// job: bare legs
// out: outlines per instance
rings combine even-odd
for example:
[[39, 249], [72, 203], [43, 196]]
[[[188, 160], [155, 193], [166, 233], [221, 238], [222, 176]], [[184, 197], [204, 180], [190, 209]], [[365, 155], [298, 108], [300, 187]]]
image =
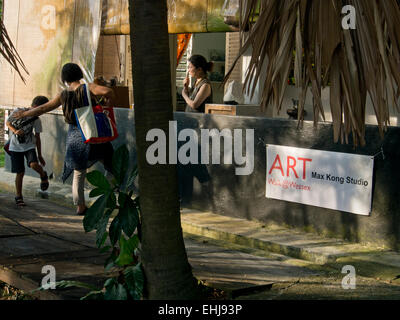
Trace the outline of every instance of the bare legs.
[[[19, 199], [20, 197], [19, 204], [20, 205], [24, 205], [22, 198], [23, 198], [22, 193], [23, 181], [24, 175], [25, 171], [18, 173], [17, 172], [15, 180], [16, 196], [16, 201], [18, 197]], [[46, 174], [41, 165], [37, 162], [32, 162], [28, 165], [39, 174], [41, 178], [45, 176]]]
[[16, 197], [22, 197], [22, 188], [23, 182], [24, 172], [21, 172], [16, 174], [15, 184], [16, 190]]
[[84, 193], [84, 185], [86, 174], [86, 169], [82, 170], [74, 170], [73, 180], [72, 187], [73, 201], [75, 206], [76, 204], [77, 208], [77, 214], [80, 214], [84, 212], [87, 207], [86, 208]]
[[[22, 197], [22, 190], [23, 182], [24, 172], [22, 172], [16, 174], [15, 184], [16, 188], [16, 196], [18, 197]], [[40, 177], [42, 177], [46, 174], [45, 173], [41, 165], [38, 164], [40, 163], [35, 162], [31, 162], [30, 165], [30, 167], [38, 173], [39, 173]]]
[[[74, 170], [72, 186], [73, 202], [75, 203], [73, 204], [77, 206], [77, 214], [83, 214], [87, 208], [85, 203], [84, 188], [85, 179], [87, 170], [83, 169], [84, 170]], [[107, 171], [105, 175], [108, 181], [110, 181], [113, 177], [112, 173], [111, 173]]]
[[38, 173], [39, 173], [39, 174], [41, 178], [45, 176], [45, 174], [46, 174], [41, 165], [37, 162], [31, 162], [30, 165], [30, 167]]

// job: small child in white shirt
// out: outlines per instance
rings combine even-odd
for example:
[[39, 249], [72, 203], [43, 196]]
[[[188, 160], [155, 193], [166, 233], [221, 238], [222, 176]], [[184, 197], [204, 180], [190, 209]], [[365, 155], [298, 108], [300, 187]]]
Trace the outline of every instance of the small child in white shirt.
[[[46, 164], [41, 153], [41, 147], [40, 132], [42, 132], [42, 125], [40, 120], [38, 117], [32, 118], [23, 118], [17, 120], [13, 118], [13, 114], [18, 111], [30, 109], [28, 108], [17, 108], [12, 112], [7, 120], [6, 124], [12, 133], [10, 140], [9, 151], [11, 159], [12, 173], [16, 173], [15, 185], [16, 187], [16, 195], [15, 199], [16, 205], [20, 207], [25, 205], [22, 194], [22, 187], [24, 174], [25, 172], [24, 159], [26, 157], [27, 165], [34, 170], [39, 173], [41, 180], [40, 186], [43, 191], [47, 190], [49, 186], [47, 172], [43, 170], [43, 166]], [[50, 101], [45, 96], [36, 96], [32, 102], [31, 107], [34, 108]]]

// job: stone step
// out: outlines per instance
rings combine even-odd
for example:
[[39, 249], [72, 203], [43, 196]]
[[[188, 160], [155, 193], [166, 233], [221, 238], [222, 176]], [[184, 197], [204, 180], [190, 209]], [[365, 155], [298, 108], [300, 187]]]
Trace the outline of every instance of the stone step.
[[181, 217], [183, 231], [188, 233], [207, 237], [218, 240], [229, 241], [233, 243], [253, 248], [281, 254], [295, 258], [311, 261], [318, 264], [326, 264], [338, 262], [342, 258], [350, 257], [354, 259], [371, 262], [382, 263], [395, 267], [400, 267], [400, 254], [396, 252], [389, 252], [383, 248], [375, 247], [369, 244], [352, 243], [337, 239], [327, 238], [318, 235], [303, 232], [278, 226], [266, 226], [259, 222], [219, 215], [209, 212], [203, 212], [190, 209], [183, 209]]
[[[400, 280], [394, 280], [400, 273], [400, 253], [370, 244], [351, 243], [338, 239], [326, 238], [318, 235], [274, 225], [266, 225], [259, 222], [219, 215], [214, 213], [184, 208], [181, 215], [182, 228], [185, 233], [228, 242], [252, 249], [275, 253], [321, 265], [329, 264], [340, 268], [345, 265], [355, 265], [358, 273], [368, 277], [379, 278], [396, 282]], [[33, 177], [26, 175], [24, 179], [24, 187], [23, 192], [25, 196], [45, 197], [52, 201], [75, 209], [72, 203], [71, 185], [57, 182], [50, 180], [50, 186], [47, 192], [41, 192], [39, 188], [40, 181], [39, 177]], [[0, 190], [14, 195], [14, 183], [15, 175], [0, 167]], [[94, 202], [94, 198], [88, 199], [89, 189], [85, 189], [85, 193], [89, 205]]]

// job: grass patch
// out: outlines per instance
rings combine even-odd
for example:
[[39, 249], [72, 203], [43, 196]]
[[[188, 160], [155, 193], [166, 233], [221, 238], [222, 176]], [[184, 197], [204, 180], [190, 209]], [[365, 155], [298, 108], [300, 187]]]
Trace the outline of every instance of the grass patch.
[[[4, 148], [4, 144], [2, 141], [0, 144], [0, 167], [4, 167], [5, 165], [5, 152], [3, 146]], [[5, 111], [2, 109], [0, 109], [0, 125], [4, 126], [4, 117]], [[4, 135], [4, 131], [2, 130], [1, 129], [0, 134]], [[1, 6], [2, 0], [0, 0], [0, 9], [1, 11]], [[1, 17], [1, 13], [0, 15]]]
[[0, 168], [5, 166], [5, 152], [2, 145], [0, 145]]

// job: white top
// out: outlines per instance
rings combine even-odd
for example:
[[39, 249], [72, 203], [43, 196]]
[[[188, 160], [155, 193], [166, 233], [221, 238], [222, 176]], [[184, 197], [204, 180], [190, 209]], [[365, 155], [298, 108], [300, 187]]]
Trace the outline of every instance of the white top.
[[[15, 152], [24, 152], [36, 148], [36, 140], [34, 136], [34, 133], [38, 133], [42, 132], [42, 126], [40, 118], [39, 118], [29, 124], [25, 127], [27, 131], [31, 131], [24, 135], [25, 139], [24, 143], [19, 142], [17, 136], [13, 133], [11, 133], [10, 143], [9, 150]], [[9, 122], [11, 120], [10, 119], [14, 113], [14, 112], [21, 111], [30, 110], [26, 108], [16, 108], [10, 115], [8, 119]]]

